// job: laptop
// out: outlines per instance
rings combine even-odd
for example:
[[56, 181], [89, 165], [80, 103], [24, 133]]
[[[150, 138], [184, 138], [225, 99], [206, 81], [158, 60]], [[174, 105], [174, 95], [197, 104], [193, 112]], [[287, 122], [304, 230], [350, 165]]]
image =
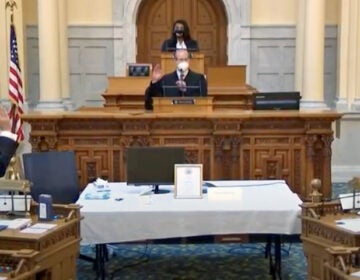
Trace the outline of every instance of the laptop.
[[340, 203], [343, 210], [360, 209], [360, 192], [356, 192], [358, 193], [349, 193], [339, 194]]

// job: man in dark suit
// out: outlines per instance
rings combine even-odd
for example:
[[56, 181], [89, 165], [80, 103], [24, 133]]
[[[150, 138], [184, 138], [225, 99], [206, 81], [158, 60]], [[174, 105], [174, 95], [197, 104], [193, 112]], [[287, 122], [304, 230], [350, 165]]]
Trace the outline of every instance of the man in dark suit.
[[155, 66], [152, 73], [152, 80], [145, 93], [145, 110], [153, 110], [152, 97], [169, 97], [192, 96], [207, 96], [207, 83], [204, 75], [194, 72], [189, 69], [189, 65], [190, 57], [189, 53], [186, 49], [176, 50], [175, 55], [176, 70], [170, 74], [163, 75], [159, 64]]
[[16, 140], [16, 135], [10, 132], [10, 121], [7, 113], [5, 109], [0, 105], [0, 177], [2, 177], [5, 173], [7, 167], [12, 156], [15, 154], [18, 144]]
[[172, 31], [171, 29], [172, 34], [171, 38], [164, 41], [162, 45], [161, 50], [163, 52], [171, 51], [175, 51], [177, 49], [188, 49], [188, 51], [199, 51], [199, 47], [197, 41], [191, 38], [190, 32], [190, 28], [185, 20], [179, 19], [173, 24]]

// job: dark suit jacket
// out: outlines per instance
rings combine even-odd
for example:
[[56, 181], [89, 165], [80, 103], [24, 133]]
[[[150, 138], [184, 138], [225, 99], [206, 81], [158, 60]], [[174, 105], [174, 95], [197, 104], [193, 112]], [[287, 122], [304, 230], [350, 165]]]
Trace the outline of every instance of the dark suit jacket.
[[207, 83], [204, 75], [189, 70], [189, 71], [184, 80], [187, 87], [184, 93], [181, 92], [176, 84], [179, 79], [176, 71], [165, 75], [156, 83], [150, 83], [149, 87], [146, 89], [145, 96], [145, 109], [149, 110], [153, 110], [152, 97], [166, 97], [189, 96], [207, 96]]
[[[173, 53], [176, 49], [176, 45], [177, 41], [172, 39], [168, 39], [163, 42], [163, 44], [161, 50], [163, 52], [173, 51]], [[197, 41], [192, 39], [185, 41], [185, 45], [186, 45], [188, 51], [192, 52], [193, 51], [199, 51], [199, 47]]]
[[11, 158], [15, 153], [18, 143], [15, 141], [7, 137], [1, 136], [0, 137], [0, 176], [1, 178], [4, 174]]

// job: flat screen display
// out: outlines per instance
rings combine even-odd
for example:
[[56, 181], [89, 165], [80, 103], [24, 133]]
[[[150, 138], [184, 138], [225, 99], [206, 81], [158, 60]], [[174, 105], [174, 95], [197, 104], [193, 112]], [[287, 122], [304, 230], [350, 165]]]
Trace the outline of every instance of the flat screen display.
[[129, 147], [126, 152], [127, 170], [127, 185], [170, 185], [174, 184], [174, 164], [181, 164], [185, 163], [185, 149], [182, 147]]
[[300, 92], [296, 91], [290, 92], [259, 92], [253, 93], [253, 110], [299, 110], [300, 106], [300, 101], [301, 97]]

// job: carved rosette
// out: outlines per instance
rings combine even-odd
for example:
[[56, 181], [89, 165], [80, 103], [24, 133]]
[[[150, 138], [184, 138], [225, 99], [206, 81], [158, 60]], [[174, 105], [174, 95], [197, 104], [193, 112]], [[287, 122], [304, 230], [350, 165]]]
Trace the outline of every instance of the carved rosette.
[[[224, 172], [230, 172], [231, 169], [236, 171], [237, 173], [240, 168], [239, 166], [240, 158], [240, 146], [241, 140], [240, 136], [230, 135], [232, 136], [216, 136], [214, 139], [214, 148], [215, 162], [221, 166], [225, 167]], [[231, 173], [225, 174], [224, 179], [231, 175]]]
[[30, 142], [34, 151], [39, 152], [44, 152], [53, 150], [57, 150], [57, 146], [58, 140], [57, 142], [57, 137], [53, 136], [33, 136], [31, 137], [30, 138]]
[[186, 150], [185, 153], [185, 157], [186, 163], [193, 164], [197, 164], [199, 162], [198, 157], [198, 151], [196, 150]]
[[149, 146], [150, 144], [150, 140], [148, 136], [125, 136], [121, 137], [121, 142], [120, 140], [121, 145], [123, 148], [130, 147], [135, 146], [133, 147], [141, 146], [139, 147], [145, 146]]
[[94, 180], [100, 175], [97, 172], [97, 165], [95, 161], [90, 161], [86, 162], [86, 176], [87, 182], [89, 182]]
[[266, 179], [278, 179], [277, 173], [278, 167], [278, 162], [274, 160], [268, 160], [266, 163]]

